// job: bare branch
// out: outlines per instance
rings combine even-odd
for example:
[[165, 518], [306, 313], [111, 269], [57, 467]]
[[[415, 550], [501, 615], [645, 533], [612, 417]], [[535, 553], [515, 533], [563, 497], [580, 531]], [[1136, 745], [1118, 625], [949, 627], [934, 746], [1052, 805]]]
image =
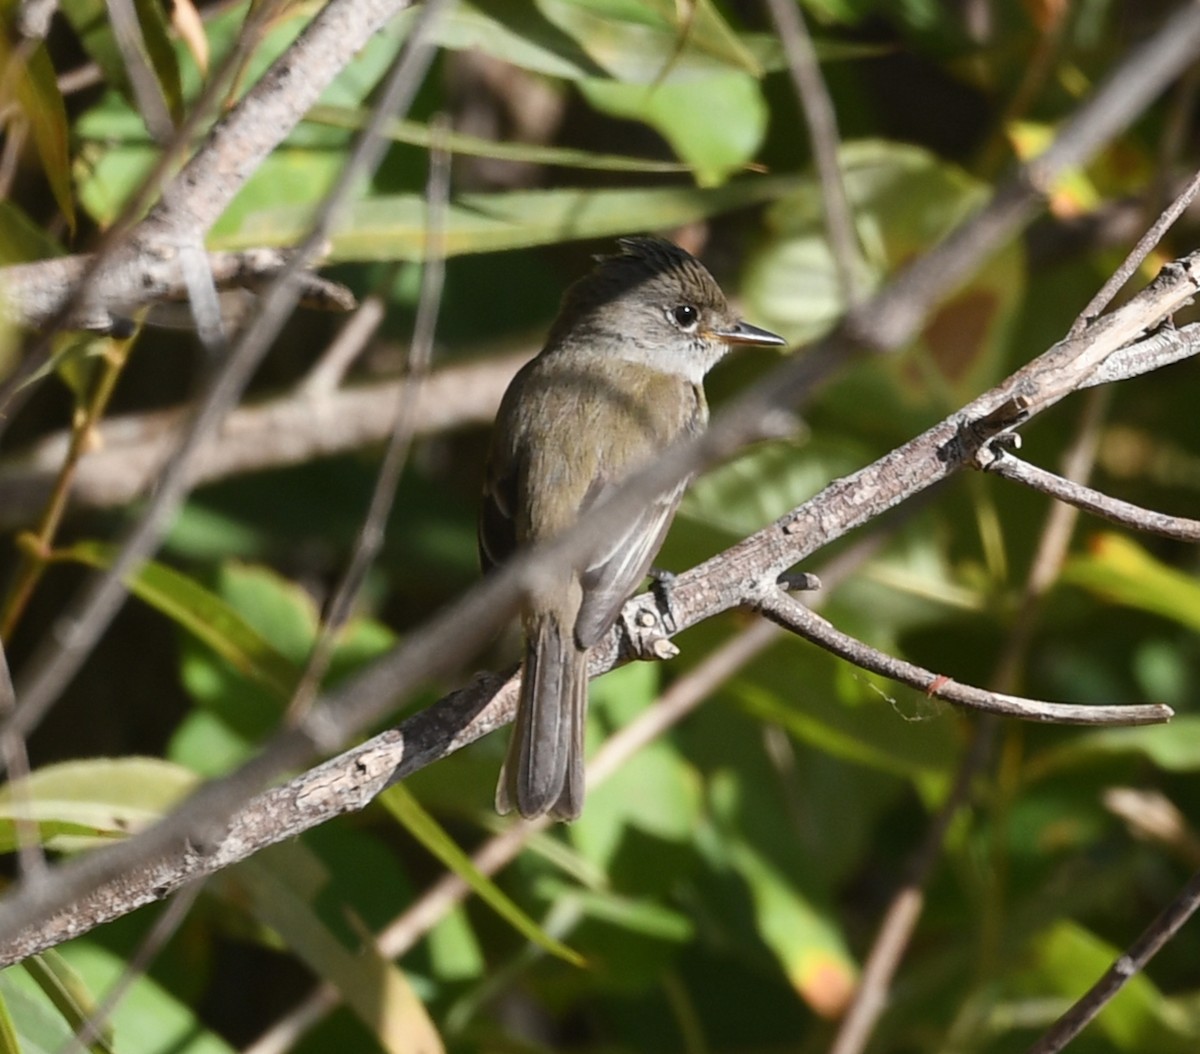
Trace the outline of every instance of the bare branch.
[[1164, 326], [1144, 339], [1119, 349], [1111, 355], [1080, 383], [1080, 389], [1136, 377], [1193, 356], [1200, 353], [1200, 323], [1193, 323], [1180, 328]]
[[[199, 869], [210, 866], [206, 848], [249, 788], [320, 751], [335, 751], [351, 734], [395, 708], [398, 696], [454, 669], [512, 613], [522, 592], [549, 569], [577, 561], [648, 498], [695, 471], [731, 455], [748, 438], [761, 433], [763, 419], [796, 403], [845, 364], [849, 349], [890, 350], [907, 343], [929, 310], [1030, 217], [1042, 195], [1065, 170], [1082, 163], [1135, 116], [1193, 58], [1200, 39], [1200, 5], [1189, 3], [1132, 54], [1068, 125], [1055, 145], [1020, 171], [1018, 179], [996, 195], [992, 203], [855, 312], [848, 323], [803, 358], [787, 364], [730, 406], [698, 440], [668, 451], [573, 530], [535, 554], [523, 554], [408, 635], [395, 650], [325, 696], [298, 728], [283, 731], [238, 772], [205, 785], [173, 815], [130, 840], [65, 863], [37, 884], [19, 883], [0, 904], [0, 950], [19, 958], [21, 945], [53, 919], [69, 929], [79, 904], [129, 871], [176, 852]], [[965, 409], [862, 472], [835, 483], [796, 512], [674, 582], [671, 610], [689, 614], [679, 627], [739, 603], [738, 583], [771, 579], [837, 536], [947, 477], [971, 456], [981, 440], [971, 428], [1019, 396], [1035, 414], [1065, 395], [1115, 349], [1152, 326], [1197, 290], [1188, 260], [1124, 308], [1094, 325], [1076, 340], [1062, 343]], [[404, 761], [391, 771], [395, 778], [505, 719], [500, 706], [481, 713], [482, 700], [460, 695], [405, 722]], [[611, 636], [592, 670], [615, 662], [620, 642]]]
[[808, 126], [809, 138], [822, 190], [826, 229], [843, 302], [848, 307], [860, 300], [859, 285], [864, 272], [852, 213], [843, 182], [839, 158], [839, 138], [836, 113], [821, 74], [818, 59], [800, 7], [792, 0], [765, 0], [780, 37], [801, 110]]
[[261, 310], [241, 335], [229, 356], [212, 370], [203, 395], [141, 518], [124, 534], [111, 567], [91, 578], [58, 621], [59, 633], [44, 639], [30, 660], [17, 692], [22, 704], [15, 719], [6, 720], [2, 735], [15, 722], [24, 734], [35, 726], [82, 664], [125, 600], [125, 578], [155, 551], [172, 518], [189, 491], [192, 462], [211, 434], [215, 433], [298, 300], [298, 290], [291, 278], [311, 261], [323, 243], [336, 212], [363, 171], [378, 163], [386, 144], [379, 133], [385, 121], [397, 111], [406, 111], [432, 59], [433, 49], [427, 38], [428, 21], [439, 16], [446, 0], [426, 0], [420, 19], [388, 76], [375, 112], [313, 219], [311, 232], [289, 259], [264, 298]]
[[[184, 299], [187, 291], [177, 255], [144, 254], [115, 259], [105, 267], [102, 288], [64, 321], [69, 327], [106, 332], [141, 305]], [[54, 258], [0, 268], [0, 315], [8, 324], [37, 329], [49, 323], [62, 310], [95, 259], [87, 254]], [[212, 252], [207, 257], [217, 288], [261, 288], [284, 268], [291, 254], [287, 250], [255, 249], [241, 252]], [[303, 271], [301, 280], [305, 305], [347, 311], [354, 306], [354, 296], [346, 287]]]
[[1118, 993], [1128, 981], [1143, 969], [1153, 957], [1179, 930], [1200, 906], [1200, 872], [1197, 872], [1173, 900], [1130, 947], [1090, 989], [1028, 1050], [1027, 1054], [1059, 1054]]
[[786, 593], [773, 589], [759, 600], [760, 611], [771, 620], [861, 668], [877, 673], [921, 691], [930, 698], [943, 700], [983, 712], [1034, 721], [1073, 725], [1135, 725], [1164, 722], [1172, 716], [1172, 709], [1162, 704], [1115, 706], [1081, 705], [1038, 701], [968, 686], [883, 653], [839, 631], [826, 620]]
[[[401, 391], [411, 382], [395, 379], [330, 390], [311, 387], [306, 380], [300, 390], [262, 403], [233, 410], [195, 462], [193, 481], [197, 485], [236, 475], [299, 464], [384, 443], [390, 431]], [[71, 493], [72, 506], [107, 508], [128, 503], [146, 493], [157, 478], [188, 408], [182, 408], [109, 418], [96, 427], [96, 447], [78, 463]], [[508, 381], [533, 352], [529, 351], [436, 370], [428, 377], [412, 405], [414, 435], [424, 436], [491, 422]], [[64, 431], [38, 441], [33, 446], [0, 459], [0, 529], [28, 523], [43, 509], [72, 436]]]
[[1020, 483], [1124, 527], [1187, 542], [1200, 542], [1200, 521], [1155, 512], [1109, 496], [1021, 460], [996, 443], [988, 449], [994, 452], [994, 459], [986, 465], [986, 471]]
[[203, 888], [203, 882], [196, 882], [185, 886], [179, 890], [142, 938], [124, 966], [119, 977], [111, 984], [98, 1004], [90, 1012], [60, 1054], [86, 1054], [102, 1038], [104, 1026], [134, 985], [149, 969], [154, 960], [181, 927]]
[[[704, 658], [694, 669], [678, 678], [646, 711], [607, 740], [588, 763], [587, 776], [589, 793], [617, 772], [637, 752], [691, 713], [704, 699], [784, 634], [778, 627], [763, 618], [758, 620]], [[395, 959], [406, 953], [454, 907], [471, 893], [470, 886], [456, 873], [446, 872], [416, 901], [379, 933], [376, 943], [381, 953]], [[323, 981], [299, 1004], [281, 1018], [241, 1054], [285, 1054], [299, 1038], [342, 1001], [335, 987]], [[471, 861], [484, 875], [494, 875], [516, 857], [531, 837], [551, 824], [549, 816], [530, 820], [515, 819], [474, 853]], [[816, 601], [827, 600], [837, 586], [877, 553], [906, 517], [892, 517], [884, 529], [878, 529], [825, 563], [820, 572], [829, 586]], [[920, 502], [910, 504], [911, 512]]]
[[969, 798], [972, 782], [985, 764], [994, 736], [994, 722], [986, 720], [977, 724], [970, 747], [965, 752], [956, 772], [954, 782], [909, 864], [905, 881], [890, 902], [865, 963], [852, 1003], [842, 1020], [829, 1054], [858, 1054], [865, 1049], [875, 1025], [885, 1008], [890, 985], [924, 908], [925, 888], [940, 856], [943, 843], [952, 821]]
[[1198, 171], [1153, 225], [1139, 240], [1118, 269], [1113, 273], [1080, 314], [1071, 329], [1069, 335], [1077, 335], [1096, 317], [1102, 312], [1160, 242], [1167, 232], [1200, 192], [1200, 171]]

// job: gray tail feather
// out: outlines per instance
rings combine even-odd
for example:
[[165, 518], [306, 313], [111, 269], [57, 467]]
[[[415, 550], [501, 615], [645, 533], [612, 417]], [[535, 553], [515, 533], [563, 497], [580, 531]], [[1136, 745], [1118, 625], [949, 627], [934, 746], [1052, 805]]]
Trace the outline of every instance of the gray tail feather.
[[571, 633], [551, 614], [533, 618], [526, 627], [527, 641], [518, 709], [512, 736], [496, 792], [496, 810], [505, 814], [514, 807], [526, 819], [548, 814], [559, 820], [574, 820], [582, 811], [584, 792], [584, 738], [587, 696], [587, 652], [579, 649]]

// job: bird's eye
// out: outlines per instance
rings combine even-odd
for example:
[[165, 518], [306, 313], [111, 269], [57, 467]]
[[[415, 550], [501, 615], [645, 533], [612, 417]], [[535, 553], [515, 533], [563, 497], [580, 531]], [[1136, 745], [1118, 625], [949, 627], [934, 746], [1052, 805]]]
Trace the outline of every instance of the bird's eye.
[[679, 327], [685, 330], [694, 327], [699, 317], [699, 313], [696, 307], [689, 304], [684, 304], [673, 308], [670, 312], [670, 316]]

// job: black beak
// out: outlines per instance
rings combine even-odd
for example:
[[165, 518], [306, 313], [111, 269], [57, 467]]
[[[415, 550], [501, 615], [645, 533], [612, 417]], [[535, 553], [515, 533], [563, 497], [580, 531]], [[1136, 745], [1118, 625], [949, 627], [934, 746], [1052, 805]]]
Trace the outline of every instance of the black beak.
[[726, 329], [713, 331], [711, 335], [731, 345], [739, 345], [764, 347], [783, 346], [788, 343], [785, 339], [771, 332], [742, 321], [738, 322]]

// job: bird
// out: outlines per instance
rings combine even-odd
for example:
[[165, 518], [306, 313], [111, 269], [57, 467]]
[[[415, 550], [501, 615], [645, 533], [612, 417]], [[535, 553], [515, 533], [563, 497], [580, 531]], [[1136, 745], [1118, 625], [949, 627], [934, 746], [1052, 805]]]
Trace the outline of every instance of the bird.
[[[485, 574], [522, 548], [548, 541], [564, 531], [677, 440], [701, 433], [709, 420], [703, 377], [734, 346], [783, 346], [783, 338], [739, 319], [706, 266], [681, 247], [657, 236], [619, 238], [619, 252], [596, 257], [596, 268], [568, 288], [542, 350], [515, 375], [499, 405], [487, 458], [478, 528], [479, 555]], [[613, 626], [624, 604], [648, 574], [687, 486], [687, 480], [652, 499], [581, 565], [538, 581], [522, 599], [521, 618], [525, 644], [517, 716], [496, 792], [496, 810], [571, 821], [581, 814], [584, 798], [584, 754], [589, 652]]]

